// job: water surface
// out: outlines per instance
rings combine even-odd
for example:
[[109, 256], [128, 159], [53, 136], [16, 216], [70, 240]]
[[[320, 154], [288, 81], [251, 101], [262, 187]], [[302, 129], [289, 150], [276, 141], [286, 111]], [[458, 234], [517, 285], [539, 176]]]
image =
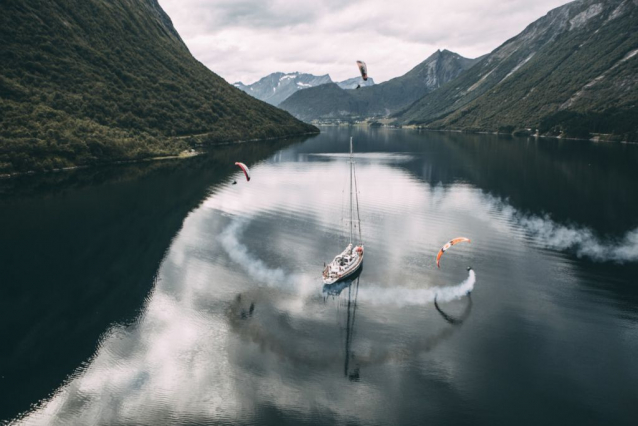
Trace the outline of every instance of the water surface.
[[[281, 146], [248, 145], [229, 147], [211, 156], [134, 172], [126, 180], [119, 169], [56, 185], [17, 184], [1, 199], [3, 343], [1, 419], [29, 424], [633, 424], [638, 413], [638, 203], [638, 148], [634, 146], [361, 128], [324, 128], [321, 136]], [[359, 279], [328, 292], [322, 292], [321, 267], [347, 245], [344, 222], [347, 200], [348, 136], [354, 136], [362, 229], [367, 253]], [[446, 241], [461, 235], [473, 242], [451, 248], [437, 270], [434, 257]], [[232, 162], [247, 162], [253, 178], [248, 184]]]

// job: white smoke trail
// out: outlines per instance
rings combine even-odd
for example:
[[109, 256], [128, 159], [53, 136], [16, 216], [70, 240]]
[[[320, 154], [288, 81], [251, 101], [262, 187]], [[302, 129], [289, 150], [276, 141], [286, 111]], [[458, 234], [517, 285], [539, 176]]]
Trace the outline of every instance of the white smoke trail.
[[[280, 268], [271, 268], [266, 263], [249, 252], [248, 248], [240, 242], [239, 238], [248, 225], [247, 220], [236, 220], [220, 233], [219, 240], [230, 258], [244, 269], [249, 276], [259, 284], [303, 293], [310, 293], [321, 287], [318, 280], [298, 274], [289, 274]], [[467, 279], [456, 286], [444, 287], [436, 287], [425, 289], [369, 287], [359, 289], [359, 296], [360, 300], [375, 304], [420, 305], [431, 303], [436, 299], [440, 302], [447, 302], [461, 298], [473, 290], [476, 280], [476, 275], [471, 269]]]
[[523, 214], [501, 200], [489, 196], [488, 203], [503, 214], [506, 219], [518, 228], [523, 230], [534, 243], [544, 248], [562, 251], [570, 251], [580, 258], [586, 258], [598, 262], [614, 262], [619, 264], [638, 261], [638, 228], [628, 232], [621, 238], [617, 239], [610, 238], [601, 240], [590, 228], [567, 225], [561, 225], [552, 220], [549, 215], [541, 216]]
[[230, 258], [244, 269], [250, 277], [260, 284], [272, 287], [279, 287], [290, 291], [295, 290], [300, 291], [304, 286], [304, 277], [301, 275], [289, 274], [281, 268], [271, 268], [262, 260], [251, 254], [246, 246], [239, 241], [239, 238], [248, 225], [248, 221], [244, 220], [235, 220], [225, 229], [221, 233], [218, 238]]
[[367, 302], [372, 304], [383, 305], [392, 304], [402, 306], [410, 306], [423, 305], [434, 302], [435, 298], [439, 302], [448, 302], [459, 299], [466, 296], [469, 292], [473, 291], [476, 281], [476, 276], [474, 271], [470, 269], [467, 279], [458, 285], [447, 287], [437, 287], [422, 289], [400, 288], [362, 287], [359, 289], [358, 300]]

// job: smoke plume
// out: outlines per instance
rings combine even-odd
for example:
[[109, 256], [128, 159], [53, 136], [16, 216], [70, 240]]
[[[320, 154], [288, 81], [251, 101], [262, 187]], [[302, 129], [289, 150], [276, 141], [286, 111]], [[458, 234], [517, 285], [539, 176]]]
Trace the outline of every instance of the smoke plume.
[[447, 287], [436, 287], [421, 289], [402, 288], [362, 287], [359, 291], [358, 300], [374, 304], [392, 304], [400, 306], [423, 305], [433, 303], [435, 299], [439, 302], [449, 302], [464, 297], [473, 290], [476, 282], [476, 276], [473, 270], [470, 270], [467, 279], [458, 285]]
[[578, 258], [586, 258], [598, 262], [614, 262], [619, 264], [638, 261], [638, 228], [628, 232], [621, 238], [602, 238], [589, 228], [575, 225], [563, 225], [556, 222], [548, 215], [540, 216], [523, 214], [505, 202], [497, 198], [489, 197], [488, 204], [502, 213], [506, 220], [516, 227], [524, 231], [533, 242], [543, 248], [574, 253]]

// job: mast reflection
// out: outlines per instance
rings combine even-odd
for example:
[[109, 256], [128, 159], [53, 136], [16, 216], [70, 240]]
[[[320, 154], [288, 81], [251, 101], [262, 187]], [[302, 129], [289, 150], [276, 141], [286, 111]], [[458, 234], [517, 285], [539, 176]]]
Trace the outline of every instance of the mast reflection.
[[360, 369], [357, 363], [351, 371], [350, 362], [355, 360], [355, 355], [352, 349], [352, 343], [354, 336], [354, 329], [356, 317], [357, 301], [360, 279], [360, 271], [357, 271], [356, 276], [351, 279], [333, 284], [327, 284], [323, 286], [324, 299], [329, 296], [338, 297], [346, 289], [348, 290], [347, 303], [345, 343], [344, 376], [351, 381], [360, 381]]

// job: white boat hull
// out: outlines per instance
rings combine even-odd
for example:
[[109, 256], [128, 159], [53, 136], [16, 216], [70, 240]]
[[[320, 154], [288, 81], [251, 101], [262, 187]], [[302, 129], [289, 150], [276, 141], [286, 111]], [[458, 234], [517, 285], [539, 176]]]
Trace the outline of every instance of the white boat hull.
[[354, 247], [350, 244], [342, 253], [335, 257], [335, 258], [331, 263], [327, 265], [323, 272], [323, 284], [333, 284], [337, 282], [345, 280], [352, 276], [359, 271], [363, 264], [364, 250], [363, 245]]

